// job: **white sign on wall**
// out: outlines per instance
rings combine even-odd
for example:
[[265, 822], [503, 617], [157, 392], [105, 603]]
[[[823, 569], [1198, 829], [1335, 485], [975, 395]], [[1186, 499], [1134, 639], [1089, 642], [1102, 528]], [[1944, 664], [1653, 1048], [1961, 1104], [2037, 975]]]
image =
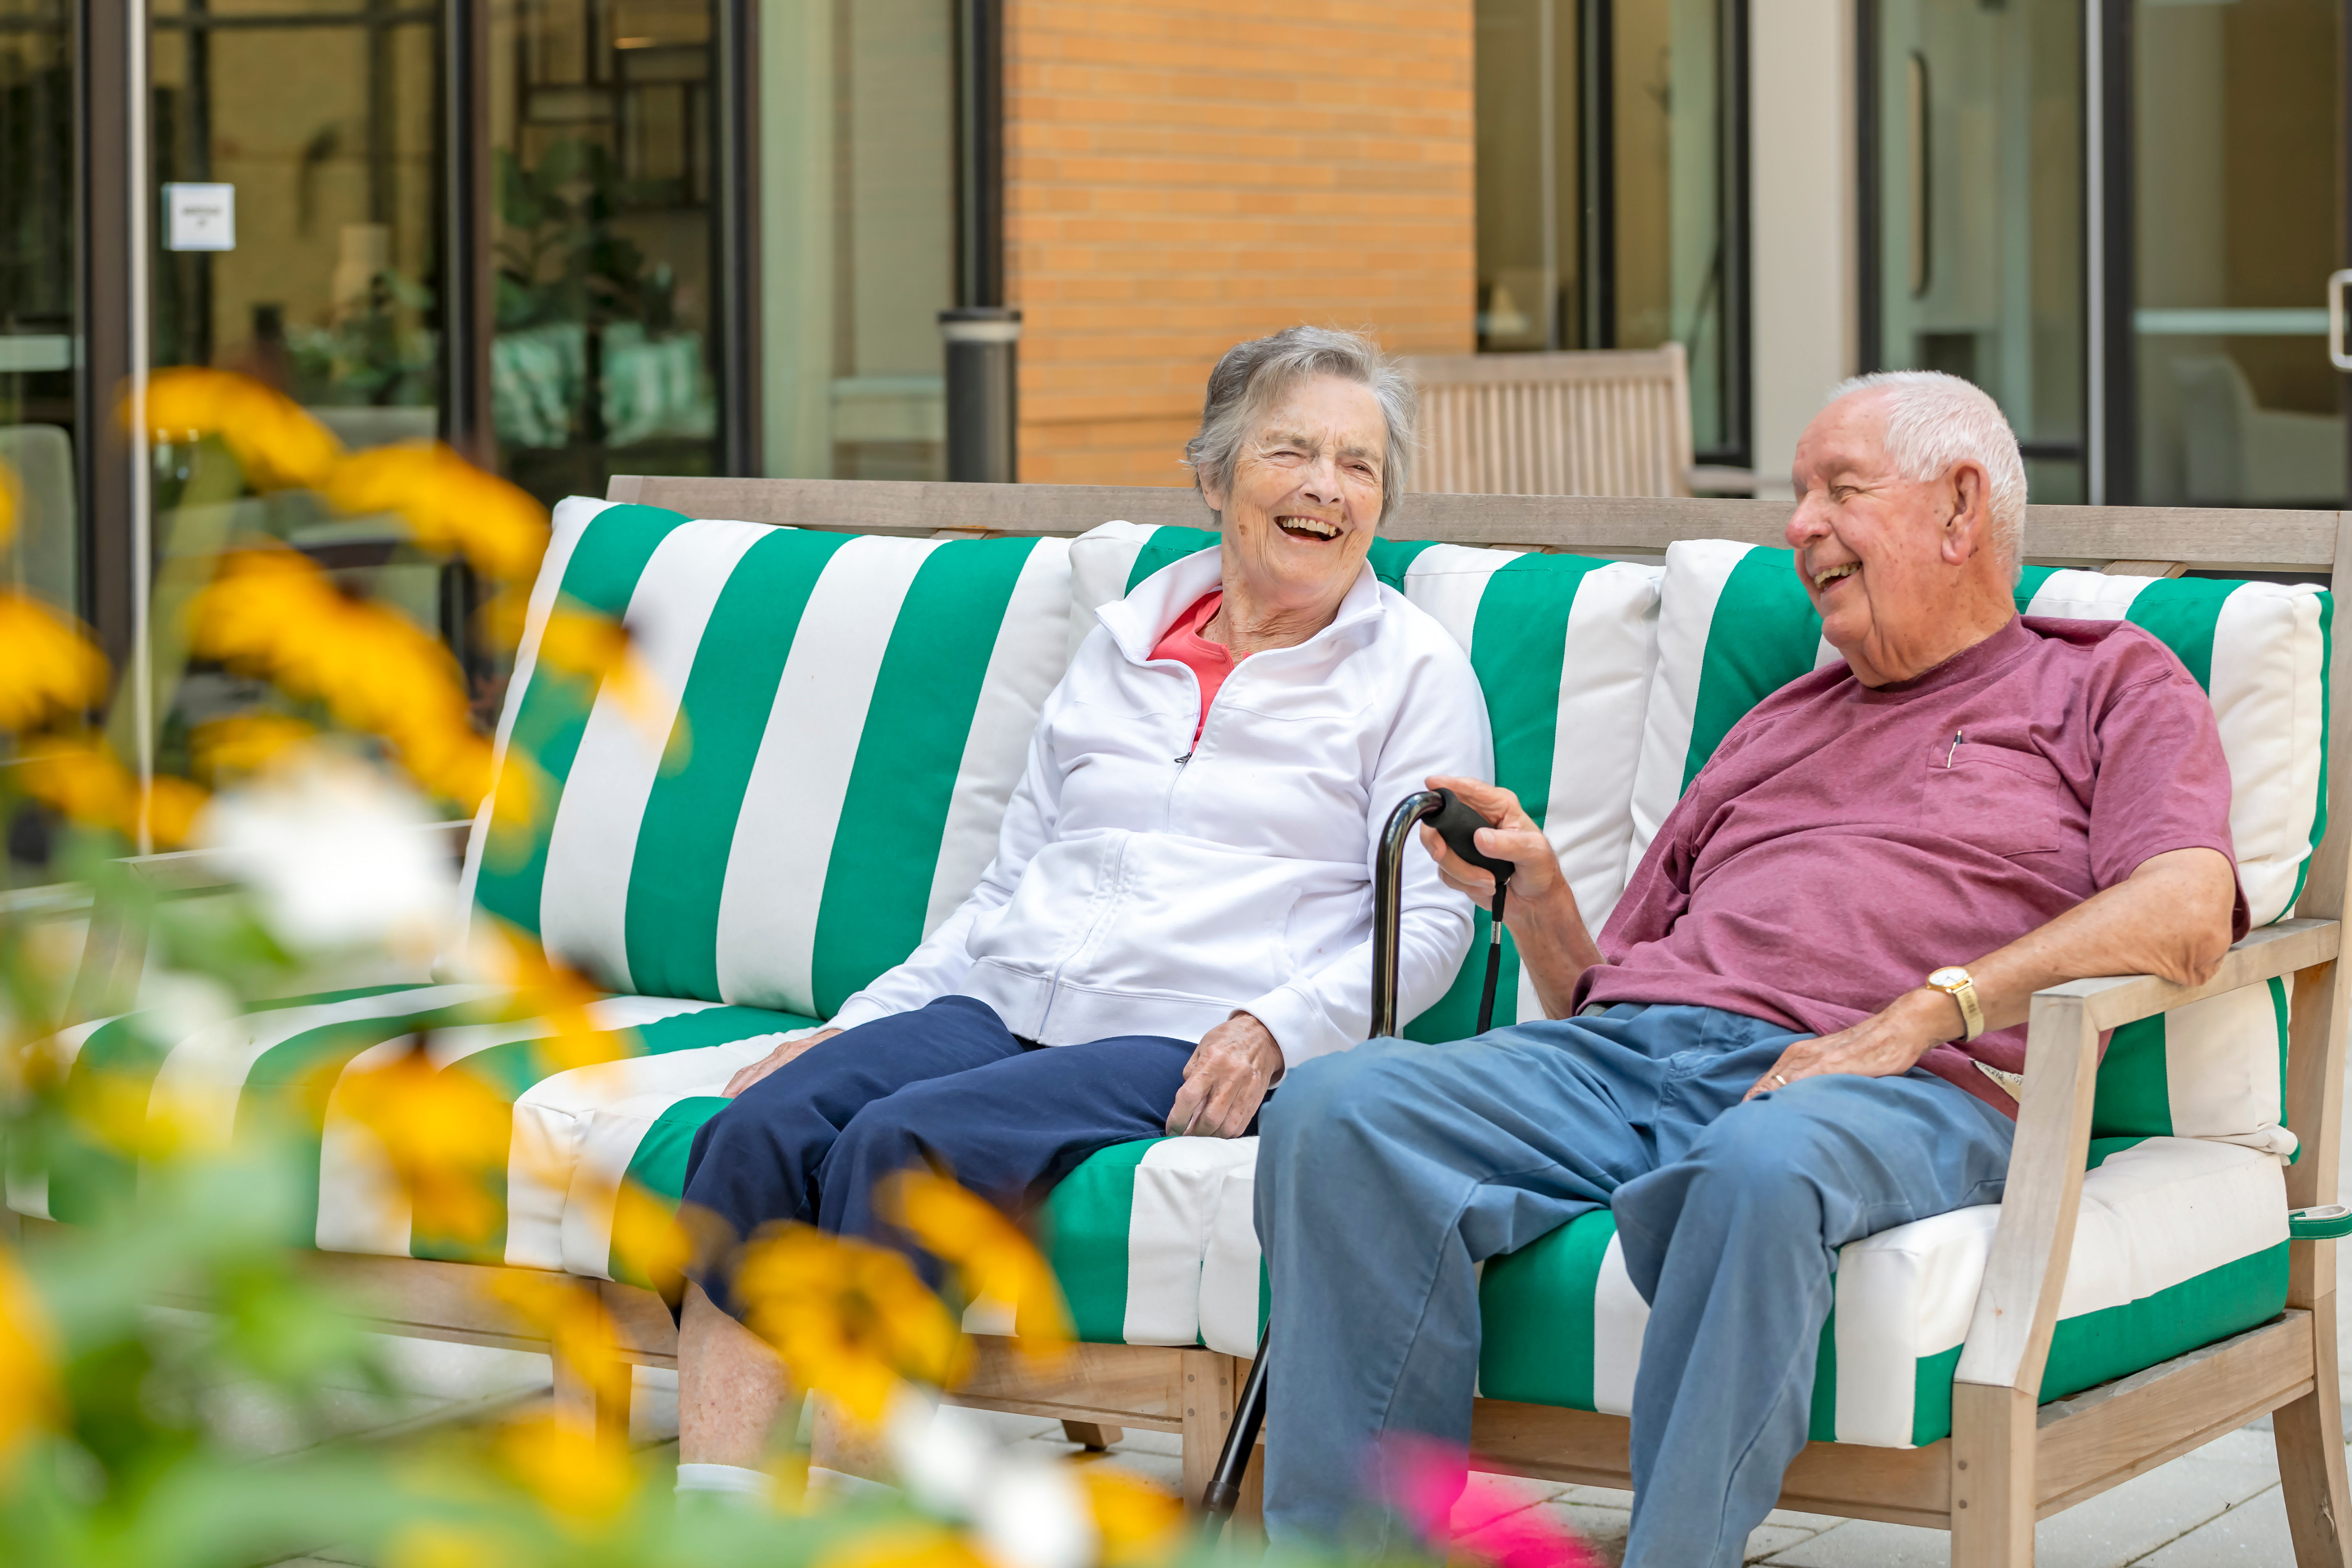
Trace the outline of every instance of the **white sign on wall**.
[[173, 251], [226, 251], [235, 249], [235, 185], [223, 183], [167, 183], [163, 185], [165, 209], [165, 248]]

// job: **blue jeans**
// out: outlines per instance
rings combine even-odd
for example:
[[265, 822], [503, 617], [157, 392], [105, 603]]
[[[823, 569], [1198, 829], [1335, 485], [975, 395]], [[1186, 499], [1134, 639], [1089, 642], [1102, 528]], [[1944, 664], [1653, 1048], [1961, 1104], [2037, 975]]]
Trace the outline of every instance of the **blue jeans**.
[[689, 1228], [696, 1248], [687, 1271], [723, 1310], [740, 1316], [731, 1288], [736, 1245], [772, 1222], [792, 1221], [901, 1247], [936, 1284], [938, 1266], [881, 1216], [873, 1199], [877, 1184], [900, 1170], [941, 1169], [1008, 1214], [1024, 1215], [1084, 1160], [1111, 1143], [1160, 1136], [1195, 1045], [1171, 1037], [1134, 1036], [1049, 1048], [1015, 1037], [987, 1004], [951, 994], [914, 1011], [881, 1017], [813, 1047], [751, 1087], [698, 1130], [690, 1147], [683, 1199], [720, 1222]]
[[1522, 1025], [1445, 1046], [1383, 1038], [1301, 1065], [1263, 1111], [1255, 1213], [1271, 1282], [1266, 1525], [1276, 1542], [1381, 1549], [1390, 1528], [1371, 1457], [1378, 1435], [1398, 1430], [1467, 1445], [1480, 1341], [1476, 1267], [1605, 1204], [1613, 1207], [1629, 1279], [1652, 1307], [1637, 1374], [1631, 1438], [1635, 1498], [1625, 1568], [1737, 1568], [1748, 1533], [1776, 1504], [1785, 1468], [1805, 1443], [1820, 1330], [1831, 1309], [1836, 1247], [1889, 1227], [1965, 1205], [1999, 1201], [2014, 1127], [2006, 1116], [1931, 1075], [1813, 1077], [1743, 1104], [1740, 1098], [1801, 1034], [1717, 1008], [1622, 1004], [1603, 1015]]

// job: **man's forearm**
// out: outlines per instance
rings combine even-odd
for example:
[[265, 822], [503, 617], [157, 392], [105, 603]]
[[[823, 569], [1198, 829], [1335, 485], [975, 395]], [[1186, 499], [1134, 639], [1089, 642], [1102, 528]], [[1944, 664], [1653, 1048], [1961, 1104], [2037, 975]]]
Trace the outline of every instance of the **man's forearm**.
[[1531, 900], [1507, 901], [1506, 924], [1516, 944], [1522, 969], [1531, 981], [1546, 1017], [1563, 1018], [1571, 1016], [1576, 987], [1586, 970], [1604, 963], [1564, 879], [1556, 881], [1547, 894]]
[[[1989, 1031], [2026, 1021], [2034, 992], [2074, 980], [2102, 975], [2152, 973], [2182, 984], [2200, 984], [2211, 976], [2229, 946], [2235, 894], [2234, 871], [2226, 858], [2212, 849], [2185, 849], [2153, 857], [2132, 875], [2024, 936], [1968, 964]], [[1954, 1038], [1958, 1035], [1957, 1002], [1945, 1003], [1955, 1021]]]

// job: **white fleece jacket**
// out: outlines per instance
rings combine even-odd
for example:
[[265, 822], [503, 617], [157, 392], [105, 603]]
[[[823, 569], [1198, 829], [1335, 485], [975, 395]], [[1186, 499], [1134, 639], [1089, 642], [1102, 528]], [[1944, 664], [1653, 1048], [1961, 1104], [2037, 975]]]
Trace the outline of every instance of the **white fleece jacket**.
[[[1194, 1039], [1241, 1010], [1262, 1020], [1292, 1064], [1358, 1043], [1369, 1028], [1372, 880], [1378, 837], [1388, 813], [1433, 773], [1492, 778], [1492, 744], [1483, 696], [1465, 655], [1436, 622], [1364, 568], [1329, 626], [1301, 646], [1254, 654], [1221, 687], [1195, 744], [1200, 688], [1190, 668], [1150, 652], [1176, 616], [1221, 582], [1217, 551], [1179, 560], [1107, 607], [1044, 708], [992, 862], [972, 893], [908, 959], [848, 1000], [831, 1022], [845, 1029], [956, 993], [988, 1003], [1014, 1034], [1055, 1046], [1139, 1033]], [[1471, 901], [1446, 888], [1417, 844], [1404, 856], [1399, 1011], [1407, 1020], [1440, 999], [1465, 955], [1472, 934]]]

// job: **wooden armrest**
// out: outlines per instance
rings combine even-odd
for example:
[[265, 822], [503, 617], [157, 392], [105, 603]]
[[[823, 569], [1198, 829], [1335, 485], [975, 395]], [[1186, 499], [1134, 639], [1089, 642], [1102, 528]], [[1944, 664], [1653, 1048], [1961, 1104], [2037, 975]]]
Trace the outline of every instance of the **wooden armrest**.
[[[236, 884], [238, 857], [236, 851], [200, 849], [122, 858], [104, 863], [95, 879], [88, 934], [63, 1022], [68, 1025], [121, 1014], [133, 1006], [144, 963], [153, 906], [161, 899], [215, 890]], [[415, 831], [436, 837], [454, 858], [462, 855], [471, 826], [470, 818], [425, 825]]]
[[2294, 920], [2262, 928], [2231, 948], [2211, 981], [2191, 987], [2147, 975], [2088, 978], [2038, 991], [2031, 1003], [2024, 1089], [2000, 1216], [1955, 1381], [2018, 1391], [2030, 1398], [2038, 1393], [2069, 1265], [2084, 1175], [2102, 1030], [2330, 961], [2337, 955], [2343, 926], [2336, 921]]

